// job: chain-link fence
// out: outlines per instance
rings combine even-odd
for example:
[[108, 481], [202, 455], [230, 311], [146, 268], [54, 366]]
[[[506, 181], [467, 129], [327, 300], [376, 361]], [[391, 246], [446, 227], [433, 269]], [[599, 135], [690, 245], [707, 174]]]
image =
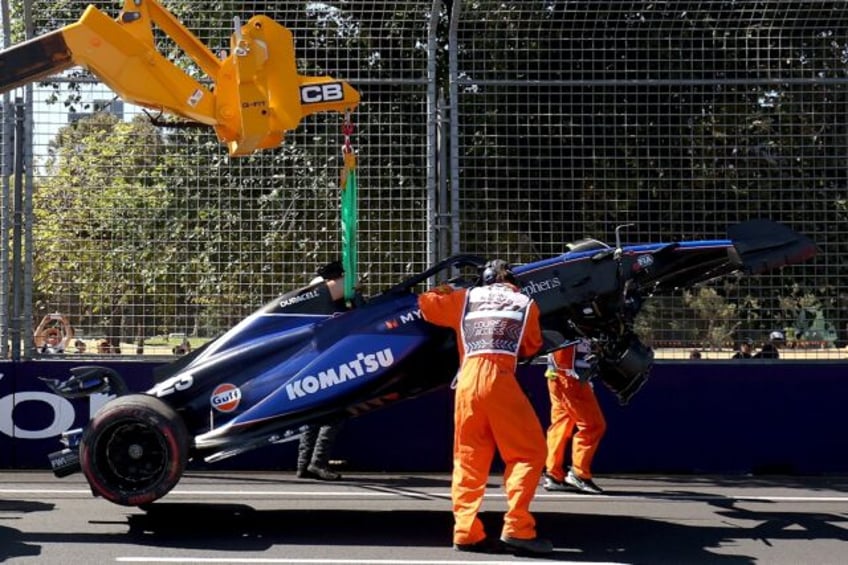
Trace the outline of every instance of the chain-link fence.
[[[848, 4], [828, 1], [528, 1], [218, 2], [166, 0], [162, 3], [212, 50], [226, 49], [234, 18], [264, 13], [292, 30], [300, 73], [344, 78], [362, 93], [352, 141], [359, 156], [360, 284], [366, 297], [453, 252], [468, 252], [520, 262], [562, 253], [567, 242], [588, 236], [610, 241], [617, 225], [634, 224], [623, 232], [628, 243], [724, 237], [728, 225], [760, 216], [783, 222], [816, 240], [822, 251], [814, 261], [763, 277], [733, 280], [656, 299], [646, 307], [639, 330], [658, 347], [705, 348], [722, 357], [742, 337], [761, 341], [771, 330], [783, 330], [798, 356], [828, 357], [848, 340], [848, 300], [840, 283], [845, 269], [848, 58]], [[13, 93], [3, 110], [4, 202], [6, 326], [29, 335], [44, 315], [60, 311], [78, 331], [91, 352], [103, 337], [124, 354], [170, 352], [181, 333], [198, 342], [220, 333], [259, 305], [310, 279], [318, 266], [340, 255], [339, 194], [342, 116], [328, 113], [309, 117], [276, 149], [232, 159], [209, 129], [155, 127], [147, 114], [121, 100], [89, 75], [78, 69]], [[35, 36], [75, 21], [84, 4], [35, 1], [30, 15]], [[24, 98], [31, 142], [31, 182], [14, 179], [15, 97]], [[197, 72], [163, 34], [157, 35], [162, 52]], [[28, 22], [22, 5], [12, 2], [12, 22]], [[116, 15], [118, 1], [95, 2], [102, 11]], [[21, 29], [11, 26], [12, 43], [23, 38]]]

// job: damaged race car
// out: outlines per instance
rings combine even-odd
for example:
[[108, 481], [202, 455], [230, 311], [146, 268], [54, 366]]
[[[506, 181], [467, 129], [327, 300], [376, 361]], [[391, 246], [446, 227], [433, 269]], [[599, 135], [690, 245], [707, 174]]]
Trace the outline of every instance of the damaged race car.
[[[94, 494], [119, 505], [144, 506], [164, 496], [177, 484], [190, 460], [218, 461], [258, 447], [299, 438], [303, 426], [355, 416], [450, 385], [459, 365], [454, 332], [424, 322], [417, 307], [417, 294], [430, 282], [447, 279], [454, 285], [473, 286], [486, 261], [478, 256], [453, 256], [350, 309], [340, 309], [323, 281], [288, 292], [255, 312], [226, 333], [192, 353], [157, 369], [156, 384], [144, 393], [130, 393], [119, 373], [107, 367], [76, 366], [67, 380], [43, 379], [55, 393], [71, 398], [102, 392], [115, 394], [84, 427], [63, 433], [64, 449], [49, 455], [53, 472], [60, 477], [82, 470]], [[766, 220], [754, 220], [730, 227], [727, 239], [622, 246], [617, 229], [615, 247], [591, 239], [572, 244], [565, 254], [513, 268], [524, 292], [537, 300], [543, 327], [549, 338], [540, 355], [569, 339], [583, 336], [591, 338], [600, 350], [599, 378], [625, 405], [645, 382], [653, 361], [653, 353], [633, 331], [633, 321], [648, 297], [736, 273], [756, 275], [809, 259], [817, 253], [815, 243], [785, 226]], [[463, 269], [472, 273], [466, 280], [455, 276]]]

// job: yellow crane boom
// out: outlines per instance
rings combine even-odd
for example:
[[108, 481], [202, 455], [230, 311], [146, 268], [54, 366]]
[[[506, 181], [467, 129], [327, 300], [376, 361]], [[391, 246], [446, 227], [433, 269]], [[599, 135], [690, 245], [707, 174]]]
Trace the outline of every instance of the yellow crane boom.
[[[172, 14], [155, 0], [124, 0], [123, 9], [114, 20], [90, 4], [77, 22], [9, 48], [0, 52], [0, 94], [76, 66], [85, 67], [124, 100], [147, 108], [172, 114], [213, 127], [220, 141], [227, 144], [230, 156], [248, 155], [256, 150], [276, 147], [284, 140], [285, 132], [296, 128], [304, 116], [325, 111], [345, 112], [353, 110], [360, 101], [359, 93], [345, 82], [326, 76], [304, 76], [297, 73], [293, 37], [289, 30], [266, 16], [252, 16], [245, 25], [237, 25], [230, 39], [230, 50], [226, 57], [218, 58]], [[153, 33], [154, 24], [183, 50], [209, 78], [210, 87], [189, 75], [156, 50]]]

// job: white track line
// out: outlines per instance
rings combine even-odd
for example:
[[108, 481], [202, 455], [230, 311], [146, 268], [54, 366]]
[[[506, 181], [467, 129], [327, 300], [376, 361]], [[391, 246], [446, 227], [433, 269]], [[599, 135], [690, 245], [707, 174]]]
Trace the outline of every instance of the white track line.
[[[450, 499], [450, 491], [420, 491], [399, 489], [395, 490], [385, 489], [379, 491], [369, 490], [324, 490], [314, 491], [292, 490], [258, 490], [242, 489], [232, 490], [216, 489], [210, 490], [189, 488], [185, 489], [176, 488], [166, 496], [170, 499], [177, 497], [208, 496], [223, 497], [267, 497], [292, 498], [307, 497], [330, 498], [393, 498]], [[575, 493], [540, 493], [535, 496], [535, 500], [546, 500], [569, 499], [596, 503], [630, 501], [705, 501], [726, 500], [760, 502], [809, 502], [848, 503], [848, 496], [785, 496], [763, 495], [721, 494], [667, 494], [659, 493], [646, 495], [635, 492], [631, 495], [616, 495], [612, 494], [590, 495]], [[13, 495], [91, 495], [90, 489], [26, 488], [0, 488], [0, 494]], [[491, 499], [503, 499], [507, 496], [501, 492], [487, 492], [485, 497]]]
[[[467, 565], [471, 563], [487, 565], [515, 565], [518, 561], [473, 561], [449, 559], [295, 559], [252, 558], [212, 557], [119, 557], [114, 560], [120, 563], [264, 563], [278, 563], [288, 565]], [[560, 563], [586, 565], [616, 565], [609, 561], [556, 561]]]

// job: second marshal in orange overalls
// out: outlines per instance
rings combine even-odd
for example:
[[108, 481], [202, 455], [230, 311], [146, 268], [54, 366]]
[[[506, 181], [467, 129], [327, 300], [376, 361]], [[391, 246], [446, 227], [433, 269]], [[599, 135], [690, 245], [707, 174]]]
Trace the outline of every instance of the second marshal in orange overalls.
[[[573, 488], [589, 494], [599, 494], [603, 490], [592, 481], [591, 465], [600, 442], [606, 430], [606, 422], [591, 383], [595, 368], [592, 363], [591, 343], [584, 338], [574, 343], [549, 354], [546, 374], [551, 405], [551, 420], [547, 433], [547, 453], [544, 486], [546, 490], [569, 490]], [[572, 444], [570, 469], [565, 470], [566, 448], [570, 440]]]

